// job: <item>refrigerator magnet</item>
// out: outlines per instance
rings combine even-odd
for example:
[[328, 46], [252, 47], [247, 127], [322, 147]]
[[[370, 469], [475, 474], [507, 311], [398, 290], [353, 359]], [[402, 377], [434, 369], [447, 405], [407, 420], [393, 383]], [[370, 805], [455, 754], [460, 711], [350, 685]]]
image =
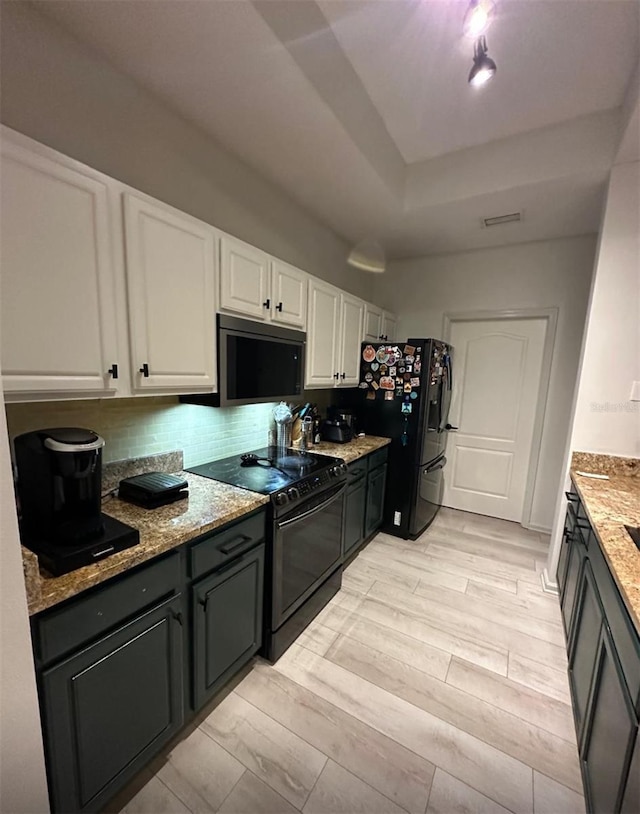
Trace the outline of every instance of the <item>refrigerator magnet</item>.
[[387, 390], [384, 394], [384, 398], [385, 400], [390, 401], [394, 400], [394, 392], [392, 391]]
[[407, 355], [406, 354], [405, 361], [407, 363], [412, 365], [415, 360], [415, 356], [411, 354]]
[[416, 391], [412, 391], [410, 394], [410, 398], [413, 400], [415, 400], [418, 396], [417, 392]]
[[376, 395], [374, 390], [369, 390], [366, 394], [366, 399], [371, 400], [375, 400]]
[[379, 366], [377, 362], [372, 362], [370, 368], [371, 366], [371, 370], [374, 371], [374, 372], [378, 370]]
[[394, 366], [393, 366], [389, 368], [388, 373], [391, 377], [395, 377], [397, 374], [397, 368]]
[[383, 363], [387, 363], [389, 360], [389, 355], [385, 347], [380, 347], [375, 355], [378, 362]]
[[403, 414], [410, 414], [412, 411], [412, 405], [409, 403], [402, 403], [401, 408], [402, 415]]
[[393, 378], [389, 376], [382, 376], [380, 379], [380, 387], [385, 390], [390, 391], [394, 391], [395, 385]]
[[407, 381], [404, 385], [404, 392], [407, 393], [411, 393], [412, 387], [411, 389], [411, 384], [408, 382]]
[[400, 366], [398, 369], [399, 373], [402, 374], [405, 372], [405, 368], [404, 366]]
[[362, 354], [364, 361], [368, 362], [372, 362], [375, 358], [376, 352], [372, 345], [367, 345], [364, 349]]
[[406, 367], [406, 371], [410, 373], [411, 373], [413, 369], [413, 365], [411, 364], [407, 364]]
[[416, 350], [415, 346], [413, 346], [406, 344], [408, 345], [405, 345], [403, 350], [405, 357], [410, 355], [412, 356], [415, 354]]
[[416, 377], [417, 378], [412, 378], [410, 379], [410, 383], [412, 387], [419, 387], [420, 385], [420, 379]]
[[414, 372], [419, 374], [421, 371], [421, 362], [420, 358], [416, 358], [416, 360], [414, 364]]
[[405, 382], [409, 382], [411, 379], [411, 375], [408, 371], [403, 374], [403, 378]]
[[364, 381], [359, 383], [359, 388], [364, 389], [368, 389], [369, 385], [368, 386], [368, 382]]
[[367, 372], [364, 377], [366, 382], [372, 382], [373, 378], [373, 374], [369, 372]]
[[403, 395], [403, 391], [402, 387], [396, 387], [395, 392], [396, 397], [400, 397]]
[[378, 390], [380, 386], [377, 381], [373, 380], [371, 384], [372, 388], [377, 391]]

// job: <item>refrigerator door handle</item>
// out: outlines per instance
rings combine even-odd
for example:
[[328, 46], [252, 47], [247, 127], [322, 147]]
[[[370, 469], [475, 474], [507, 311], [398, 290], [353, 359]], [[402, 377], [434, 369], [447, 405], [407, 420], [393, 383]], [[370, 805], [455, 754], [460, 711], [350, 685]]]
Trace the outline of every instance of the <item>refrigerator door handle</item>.
[[446, 457], [442, 457], [435, 462], [435, 464], [427, 467], [423, 470], [423, 474], [428, 474], [444, 468], [447, 462]]

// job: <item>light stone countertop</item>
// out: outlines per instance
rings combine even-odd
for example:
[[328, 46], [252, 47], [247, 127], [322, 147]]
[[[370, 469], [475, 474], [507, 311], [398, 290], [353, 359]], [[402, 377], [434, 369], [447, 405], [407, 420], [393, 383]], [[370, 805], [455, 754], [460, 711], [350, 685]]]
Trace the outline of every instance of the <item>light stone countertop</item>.
[[137, 545], [112, 555], [99, 562], [56, 577], [39, 568], [36, 555], [23, 547], [23, 562], [29, 614], [32, 615], [59, 603], [180, 545], [224, 525], [269, 503], [269, 497], [189, 473], [179, 472], [189, 483], [189, 498], [153, 510], [145, 509], [115, 498], [103, 503], [103, 512], [139, 530], [141, 539]]
[[[37, 555], [22, 546], [24, 573], [29, 614], [34, 615], [157, 556], [224, 525], [269, 503], [269, 497], [186, 472], [178, 472], [189, 482], [189, 498], [151, 511], [114, 498], [103, 504], [103, 512], [137, 529], [141, 532], [139, 544], [110, 556], [99, 562], [56, 577], [39, 568]], [[309, 452], [334, 456], [350, 463], [381, 448], [390, 443], [390, 439], [370, 436], [356, 439], [346, 444], [334, 444], [323, 442], [310, 448]], [[116, 475], [131, 474], [115, 470]], [[155, 460], [153, 468], [160, 468]]]
[[[632, 621], [640, 635], [640, 552], [623, 526], [640, 527], [640, 460], [582, 453], [574, 453], [572, 460], [571, 477], [585, 508], [588, 517]], [[586, 477], [577, 472], [608, 474], [609, 479], [605, 480]]]

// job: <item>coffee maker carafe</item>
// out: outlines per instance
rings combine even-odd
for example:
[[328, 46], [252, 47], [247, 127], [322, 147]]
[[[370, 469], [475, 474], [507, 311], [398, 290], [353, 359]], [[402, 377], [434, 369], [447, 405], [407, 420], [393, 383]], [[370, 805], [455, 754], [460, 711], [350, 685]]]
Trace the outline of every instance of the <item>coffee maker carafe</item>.
[[26, 433], [15, 438], [14, 443], [23, 534], [28, 538], [47, 541], [61, 545], [77, 545], [94, 540], [103, 534], [104, 526], [101, 510], [102, 458], [103, 439], [93, 431], [79, 428], [56, 428]]

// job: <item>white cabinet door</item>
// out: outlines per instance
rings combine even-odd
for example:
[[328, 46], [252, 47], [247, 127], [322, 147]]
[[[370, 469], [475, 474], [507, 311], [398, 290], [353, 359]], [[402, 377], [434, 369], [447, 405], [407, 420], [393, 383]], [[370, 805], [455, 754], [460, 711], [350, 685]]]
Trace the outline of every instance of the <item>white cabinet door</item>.
[[382, 309], [370, 304], [365, 303], [364, 326], [364, 340], [380, 341], [382, 333]]
[[158, 389], [187, 392], [213, 390], [216, 385], [215, 347], [215, 315], [214, 276], [215, 234], [211, 227], [162, 203], [150, 201], [127, 193], [124, 198], [127, 270], [130, 317], [131, 355], [133, 386], [135, 390]]
[[339, 362], [339, 385], [353, 387], [359, 383], [360, 356], [361, 339], [363, 330], [364, 308], [364, 302], [349, 295], [341, 293], [341, 315], [340, 319], [341, 329], [341, 340]]
[[115, 282], [108, 188], [98, 177], [83, 173], [80, 164], [58, 162], [21, 146], [3, 130], [2, 161], [2, 199], [1, 207], [2, 283], [1, 339], [3, 386], [7, 394], [114, 394], [118, 383], [109, 372], [118, 362], [115, 305]]
[[396, 336], [397, 326], [397, 320], [395, 315], [387, 311], [383, 311], [382, 316], [382, 321], [381, 334], [383, 338], [383, 341], [397, 341], [398, 337]]
[[271, 265], [271, 317], [273, 322], [304, 330], [306, 323], [307, 299], [307, 277], [305, 273], [289, 265], [278, 260], [272, 260]]
[[265, 253], [246, 243], [225, 235], [221, 240], [220, 285], [220, 309], [260, 320], [268, 320], [270, 315], [269, 258]]
[[308, 322], [306, 354], [306, 370], [305, 387], [331, 387], [337, 382], [338, 368], [340, 297], [339, 290], [316, 279], [309, 279]]

